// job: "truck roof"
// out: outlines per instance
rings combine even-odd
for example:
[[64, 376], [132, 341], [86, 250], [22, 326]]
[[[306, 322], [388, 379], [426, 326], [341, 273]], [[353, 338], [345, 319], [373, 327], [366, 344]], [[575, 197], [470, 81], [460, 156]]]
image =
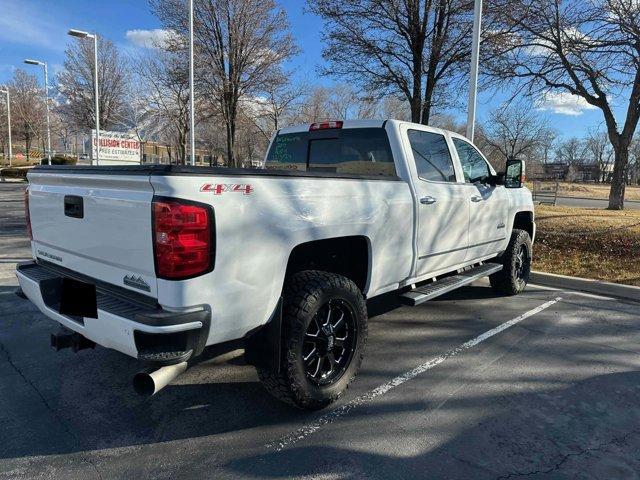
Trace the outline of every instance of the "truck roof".
[[[368, 120], [344, 120], [343, 122], [342, 129], [359, 128], [373, 128], [382, 127], [386, 121], [381, 119], [370, 119]], [[280, 134], [297, 133], [303, 132], [307, 132], [312, 124], [302, 124], [294, 125], [282, 128], [276, 133]]]
[[[455, 136], [460, 136], [455, 132], [432, 126], [418, 124], [411, 122], [394, 119], [360, 119], [356, 120], [344, 120], [341, 129], [368, 128], [378, 128], [383, 127], [388, 123], [398, 123], [419, 125], [422, 127], [427, 127], [433, 131], [441, 133], [448, 132]], [[308, 132], [312, 124], [307, 123], [288, 126], [280, 129], [275, 133], [278, 135], [294, 133]], [[336, 120], [327, 120], [330, 121], [338, 121]]]

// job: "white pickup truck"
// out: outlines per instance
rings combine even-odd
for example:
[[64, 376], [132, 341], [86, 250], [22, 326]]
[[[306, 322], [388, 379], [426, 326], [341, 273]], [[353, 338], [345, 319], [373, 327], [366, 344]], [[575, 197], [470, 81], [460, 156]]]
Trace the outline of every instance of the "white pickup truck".
[[243, 340], [247, 362], [256, 366], [263, 385], [278, 398], [301, 408], [319, 409], [333, 402], [356, 376], [364, 354], [367, 332], [366, 300], [393, 291], [405, 303], [413, 306], [489, 274], [492, 287], [501, 294], [521, 293], [528, 280], [535, 227], [531, 193], [523, 186], [523, 162], [509, 161], [505, 172], [498, 175], [475, 147], [459, 134], [399, 120], [326, 122], [280, 129], [273, 137], [262, 169], [238, 169], [161, 165], [119, 166], [39, 166], [30, 172], [26, 207], [34, 261], [17, 266], [17, 275], [23, 295], [65, 329], [51, 338], [53, 347], [79, 349], [100, 344], [149, 363], [154, 368], [135, 377], [134, 386], [142, 393], [153, 394], [180, 373], [209, 346]]

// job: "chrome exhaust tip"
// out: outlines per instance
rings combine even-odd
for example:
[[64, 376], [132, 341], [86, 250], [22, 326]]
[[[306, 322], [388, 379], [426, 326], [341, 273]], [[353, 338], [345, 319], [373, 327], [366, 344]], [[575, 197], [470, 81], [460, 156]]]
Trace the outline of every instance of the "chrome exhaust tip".
[[139, 395], [147, 397], [153, 396], [186, 370], [188, 366], [188, 362], [182, 362], [177, 364], [165, 366], [158, 368], [151, 368], [137, 373], [133, 378], [133, 385], [134, 389]]

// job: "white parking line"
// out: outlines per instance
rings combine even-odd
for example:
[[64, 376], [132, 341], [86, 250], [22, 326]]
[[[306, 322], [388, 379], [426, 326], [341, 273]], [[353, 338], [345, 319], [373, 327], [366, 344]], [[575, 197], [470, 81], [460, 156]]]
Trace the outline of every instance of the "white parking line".
[[560, 288], [543, 285], [535, 284], [528, 284], [527, 286], [528, 288], [532, 287], [536, 289], [548, 291], [553, 291], [569, 293], [581, 296], [598, 300], [609, 301], [618, 301], [618, 299], [614, 297], [606, 296], [602, 295], [598, 295], [577, 290], [573, 290], [565, 288]]
[[563, 297], [556, 298], [518, 316], [464, 343], [440, 356], [434, 358], [360, 396], [322, 416], [316, 421], [306, 425], [287, 435], [266, 445], [266, 448], [281, 451], [347, 414], [355, 408], [384, 394], [410, 380], [450, 358], [466, 350], [475, 346], [499, 333], [540, 312], [560, 301]]

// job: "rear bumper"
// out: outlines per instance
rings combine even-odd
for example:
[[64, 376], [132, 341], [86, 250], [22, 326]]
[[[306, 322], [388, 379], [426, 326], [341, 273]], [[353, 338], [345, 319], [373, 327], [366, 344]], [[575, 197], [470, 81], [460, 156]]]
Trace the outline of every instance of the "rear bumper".
[[[23, 293], [43, 313], [63, 326], [80, 334], [100, 345], [142, 360], [159, 364], [169, 364], [181, 362], [200, 354], [205, 346], [209, 331], [211, 315], [209, 310], [200, 307], [179, 312], [166, 311], [159, 307], [127, 296], [126, 292], [115, 292], [96, 285], [97, 318], [67, 316], [59, 313], [60, 291], [63, 277], [79, 279], [71, 273], [34, 262], [29, 262], [18, 265], [16, 275]], [[94, 283], [85, 277], [79, 280]]]

